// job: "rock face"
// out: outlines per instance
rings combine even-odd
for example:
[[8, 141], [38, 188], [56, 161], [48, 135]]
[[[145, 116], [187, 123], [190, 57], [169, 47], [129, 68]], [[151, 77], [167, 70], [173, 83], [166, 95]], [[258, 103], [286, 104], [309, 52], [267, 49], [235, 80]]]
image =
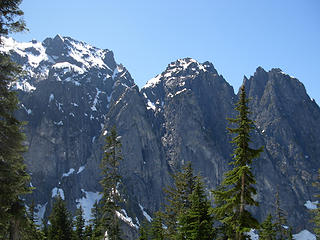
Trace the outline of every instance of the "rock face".
[[320, 129], [317, 127], [320, 121], [320, 114], [319, 107], [307, 94], [303, 84], [296, 79], [284, 73], [279, 69], [273, 69], [268, 72], [259, 67], [253, 76], [248, 79], [244, 78], [244, 83], [248, 93], [249, 98], [251, 98], [250, 107], [252, 111], [252, 118], [256, 121], [257, 133], [261, 143], [265, 146], [264, 154], [257, 164], [256, 175], [258, 178], [258, 187], [260, 194], [261, 201], [272, 207], [269, 203], [274, 203], [274, 193], [278, 186], [283, 207], [287, 212], [290, 220], [297, 228], [301, 229], [306, 226], [310, 217], [306, 212], [305, 203], [308, 199], [312, 199], [315, 191], [311, 184], [317, 179], [317, 171], [320, 166], [319, 160], [320, 152]]
[[[209, 189], [214, 187], [221, 182], [224, 173], [228, 170], [232, 145], [228, 142], [232, 139], [225, 128], [230, 126], [226, 118], [235, 116], [234, 105], [238, 98], [233, 89], [209, 62], [200, 63], [190, 58], [180, 59], [169, 64], [163, 72], [152, 79], [139, 91], [129, 73], [123, 66], [116, 63], [111, 51], [98, 49], [85, 43], [57, 35], [54, 39], [49, 38], [42, 42], [19, 43], [7, 38], [4, 45], [0, 50], [10, 53], [13, 59], [24, 67], [26, 74], [12, 88], [17, 89], [21, 102], [21, 109], [18, 113], [19, 118], [28, 122], [26, 131], [29, 149], [25, 157], [29, 171], [32, 173], [32, 184], [37, 188], [30, 198], [34, 198], [38, 207], [40, 217], [48, 216], [51, 206], [53, 196], [59, 193], [65, 197], [72, 212], [79, 203], [84, 207], [86, 218], [90, 217], [90, 208], [99, 197], [100, 162], [104, 140], [104, 135], [112, 126], [116, 125], [118, 133], [122, 138], [122, 151], [124, 158], [120, 166], [126, 193], [125, 202], [119, 216], [127, 225], [126, 238], [133, 239], [139, 223], [161, 207], [164, 199], [162, 189], [172, 183], [171, 173], [179, 169], [186, 161], [191, 161], [196, 172], [204, 177]], [[259, 67], [252, 77], [243, 79], [250, 100], [250, 107], [257, 129], [252, 135], [253, 143], [256, 147], [265, 146], [265, 152], [254, 163], [254, 171], [257, 178], [258, 198], [260, 208], [251, 209], [260, 220], [274, 211], [275, 192], [279, 189], [282, 206], [288, 213], [289, 223], [299, 230], [308, 227], [308, 212], [304, 205], [307, 200], [313, 200], [314, 189], [311, 183], [317, 179], [317, 171], [320, 167], [320, 131], [317, 125], [320, 121], [320, 110], [318, 105], [309, 98], [301, 82], [285, 74], [279, 69], [273, 69], [268, 72]]]
[[32, 185], [37, 188], [32, 195], [38, 205], [39, 214], [41, 218], [47, 216], [51, 206], [52, 197], [59, 193], [66, 199], [70, 209], [74, 210], [76, 202], [86, 203], [86, 218], [90, 216], [90, 207], [99, 196], [99, 167], [98, 160], [89, 162], [88, 160], [99, 154], [93, 151], [94, 144], [99, 138], [104, 127], [105, 117], [111, 105], [118, 100], [125, 90], [135, 86], [134, 82], [127, 70], [121, 65], [116, 64], [112, 51], [98, 49], [89, 45], [70, 38], [57, 35], [54, 39], [48, 38], [42, 43], [34, 41], [27, 43], [18, 43], [11, 39], [5, 39], [5, 46], [1, 50], [10, 53], [15, 61], [22, 65], [25, 71], [25, 76], [11, 88], [18, 90], [21, 101], [21, 110], [18, 114], [19, 118], [28, 122], [26, 128], [27, 142], [29, 150], [25, 156], [27, 166], [32, 175]]

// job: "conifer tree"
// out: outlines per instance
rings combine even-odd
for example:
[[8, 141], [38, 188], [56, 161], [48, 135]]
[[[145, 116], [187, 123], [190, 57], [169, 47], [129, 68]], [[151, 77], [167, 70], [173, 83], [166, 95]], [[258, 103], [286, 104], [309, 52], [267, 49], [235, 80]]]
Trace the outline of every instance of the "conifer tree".
[[262, 224], [261, 224], [259, 232], [259, 239], [262, 240], [276, 240], [276, 233], [275, 226], [272, 221], [272, 216], [270, 213]]
[[139, 236], [138, 240], [149, 240], [150, 238], [150, 223], [145, 220], [144, 220], [140, 226], [139, 229]]
[[279, 190], [277, 190], [275, 197], [275, 223], [276, 235], [278, 240], [286, 240], [292, 238], [291, 228], [286, 225], [288, 225], [285, 211], [281, 208], [280, 198], [279, 194]]
[[213, 223], [213, 219], [209, 212], [210, 204], [205, 194], [203, 184], [199, 178], [197, 178], [194, 189], [191, 195], [189, 196], [190, 206], [185, 212], [180, 212], [178, 218], [178, 239], [199, 240], [209, 240], [213, 239], [214, 234]]
[[162, 213], [164, 224], [168, 227], [165, 231], [166, 238], [173, 239], [177, 236], [177, 229], [178, 215], [182, 212], [191, 207], [191, 205], [189, 197], [192, 193], [194, 189], [196, 180], [196, 176], [194, 176], [192, 166], [189, 161], [184, 167], [183, 165], [182, 171], [178, 172], [173, 175], [174, 184], [172, 187], [168, 187], [165, 191], [167, 204], [165, 206], [164, 212]]
[[85, 226], [84, 235], [84, 239], [87, 240], [92, 240], [94, 239], [93, 237], [93, 233], [92, 226], [93, 225], [89, 224]]
[[151, 239], [154, 240], [162, 240], [166, 239], [165, 236], [164, 230], [163, 223], [162, 213], [161, 212], [157, 212], [155, 218], [152, 220], [151, 225]]
[[[314, 232], [316, 236], [317, 239], [320, 239], [320, 203], [318, 203], [316, 209], [311, 210], [313, 215], [312, 221], [314, 224]], [[318, 171], [318, 181], [315, 182], [314, 181], [313, 186], [318, 188], [319, 190], [320, 188], [320, 181], [319, 183], [320, 175], [320, 168]], [[316, 198], [320, 199], [320, 194], [316, 194], [318, 195], [315, 195]]]
[[215, 208], [214, 213], [219, 218], [222, 223], [231, 227], [235, 235], [230, 237], [239, 240], [244, 238], [244, 233], [250, 231], [250, 229], [258, 227], [258, 222], [245, 207], [250, 206], [256, 206], [259, 204], [252, 197], [256, 194], [256, 190], [253, 186], [256, 182], [251, 168], [252, 160], [258, 157], [262, 151], [262, 147], [258, 149], [254, 149], [249, 146], [250, 140], [250, 131], [255, 128], [253, 126], [253, 121], [249, 119], [248, 98], [247, 100], [244, 84], [240, 89], [240, 97], [235, 109], [239, 112], [235, 119], [227, 119], [232, 123], [236, 124], [237, 128], [228, 128], [229, 132], [236, 135], [232, 138], [232, 142], [235, 146], [233, 154], [233, 159], [230, 164], [233, 168], [225, 174], [225, 178], [222, 183], [224, 187], [217, 190], [213, 191], [215, 198], [219, 200], [219, 206]]
[[19, 7], [20, 3], [21, 4], [22, 0], [2, 0], [0, 3], [0, 11], [1, 15], [0, 20], [0, 45], [2, 41], [1, 36], [6, 36], [10, 33], [15, 32], [21, 32], [27, 29], [24, 21], [22, 17], [24, 13], [23, 12]]
[[40, 230], [39, 226], [36, 224], [37, 220], [37, 218], [35, 214], [35, 204], [33, 200], [27, 212], [27, 220], [24, 225], [23, 228], [23, 230], [22, 239], [29, 240], [43, 240], [45, 237], [44, 233]]
[[83, 216], [83, 210], [81, 204], [80, 207], [77, 209], [75, 219], [75, 240], [84, 240], [85, 238], [85, 220]]
[[87, 235], [90, 234], [90, 229], [91, 231], [91, 235], [93, 240], [100, 239], [104, 236], [104, 233], [101, 226], [101, 210], [99, 205], [97, 201], [95, 201], [95, 202], [92, 209], [91, 208], [91, 213], [92, 219], [90, 220], [91, 224], [90, 222], [91, 229], [89, 228], [87, 228]]
[[[22, 131], [23, 124], [15, 118], [14, 113], [18, 108], [18, 100], [15, 93], [10, 91], [9, 87], [17, 78], [21, 72], [21, 68], [14, 63], [7, 54], [0, 53], [0, 238], [20, 239], [21, 229], [27, 220], [25, 209], [21, 196], [30, 192], [28, 185], [29, 179], [22, 155], [26, 149], [23, 144], [24, 138]], [[17, 32], [25, 30], [25, 25], [21, 17], [23, 13], [19, 8], [21, 1], [15, 0], [5, 0], [0, 2], [0, 45], [3, 44], [2, 38], [7, 36], [10, 32]]]
[[110, 240], [117, 240], [121, 239], [120, 235], [121, 235], [120, 231], [119, 220], [115, 211], [119, 211], [120, 209], [119, 203], [121, 202], [121, 197], [119, 192], [121, 183], [121, 176], [119, 172], [119, 165], [123, 158], [121, 151], [122, 144], [121, 146], [120, 138], [117, 134], [115, 126], [113, 127], [110, 132], [107, 136], [105, 141], [106, 143], [104, 147], [104, 156], [101, 162], [101, 166], [103, 178], [100, 182], [103, 189], [101, 203], [101, 208], [102, 214], [101, 219], [102, 227], [107, 230], [108, 236]]
[[73, 233], [72, 226], [72, 222], [70, 214], [67, 209], [64, 200], [62, 199], [60, 195], [59, 195], [55, 198], [53, 206], [52, 211], [49, 217], [50, 224], [48, 230], [48, 240], [72, 240]]

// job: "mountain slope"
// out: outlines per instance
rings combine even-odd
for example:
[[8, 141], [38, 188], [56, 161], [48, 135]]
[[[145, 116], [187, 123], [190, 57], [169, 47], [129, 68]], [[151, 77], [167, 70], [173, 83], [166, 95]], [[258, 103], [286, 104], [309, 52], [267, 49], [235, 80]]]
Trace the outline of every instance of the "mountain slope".
[[[229, 168], [230, 155], [232, 152], [231, 137], [227, 132], [226, 127], [230, 126], [226, 118], [235, 116], [234, 105], [238, 99], [233, 89], [209, 62], [200, 63], [191, 58], [180, 59], [169, 64], [165, 70], [152, 79], [139, 91], [128, 71], [122, 65], [116, 64], [112, 51], [99, 49], [74, 39], [57, 35], [41, 42], [18, 43], [11, 39], [6, 39], [5, 44], [0, 50], [9, 53], [15, 61], [22, 65], [26, 73], [12, 88], [17, 90], [21, 103], [21, 109], [18, 113], [19, 118], [28, 122], [26, 129], [29, 150], [25, 157], [29, 170], [32, 174], [32, 184], [37, 188], [30, 198], [34, 198], [38, 204], [39, 216], [46, 217], [50, 210], [53, 196], [59, 193], [65, 197], [71, 210], [75, 210], [76, 205], [82, 204], [85, 210], [86, 218], [90, 218], [90, 209], [95, 200], [99, 198], [100, 163], [104, 141], [104, 134], [115, 124], [122, 140], [124, 160], [119, 167], [125, 184], [126, 200], [120, 213], [121, 217], [133, 231], [126, 229], [127, 238], [132, 239], [140, 222], [161, 207], [164, 202], [163, 188], [172, 184], [171, 173], [179, 169], [186, 161], [191, 161], [196, 173], [200, 173], [205, 179], [209, 190], [221, 182], [223, 175]], [[263, 219], [267, 213], [274, 210], [274, 196], [278, 186], [283, 207], [288, 213], [289, 222], [299, 230], [309, 227], [307, 223], [308, 213], [304, 205], [307, 200], [313, 200], [314, 189], [310, 184], [316, 179], [319, 166], [319, 130], [320, 110], [318, 105], [308, 97], [302, 83], [277, 69], [267, 72], [259, 67], [253, 77], [243, 79], [248, 95], [251, 99], [250, 107], [257, 129], [252, 135], [253, 143], [256, 147], [265, 146], [265, 152], [254, 163], [254, 172], [257, 177], [258, 199], [261, 207], [251, 209], [259, 219]]]

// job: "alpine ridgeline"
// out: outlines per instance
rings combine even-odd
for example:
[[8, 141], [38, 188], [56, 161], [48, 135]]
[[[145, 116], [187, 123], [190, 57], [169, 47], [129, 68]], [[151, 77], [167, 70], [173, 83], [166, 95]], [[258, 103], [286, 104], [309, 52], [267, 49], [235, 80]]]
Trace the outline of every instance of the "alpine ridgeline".
[[[85, 43], [57, 35], [54, 39], [48, 38], [42, 42], [18, 43], [9, 38], [5, 40], [5, 46], [0, 50], [10, 53], [13, 59], [24, 67], [26, 73], [12, 88], [17, 90], [21, 101], [21, 110], [17, 113], [20, 119], [28, 122], [25, 128], [29, 150], [25, 156], [28, 168], [32, 176], [32, 185], [36, 188], [31, 198], [35, 200], [40, 218], [47, 217], [52, 205], [52, 199], [57, 193], [67, 200], [68, 208], [74, 211], [77, 205], [81, 204], [84, 209], [86, 219], [90, 219], [90, 210], [95, 201], [101, 197], [98, 193], [101, 189], [99, 184], [100, 172], [99, 164], [102, 157], [103, 135], [116, 124], [118, 134], [121, 136], [123, 160], [120, 166], [126, 193], [123, 210], [117, 215], [129, 226], [136, 230], [144, 218], [150, 219], [150, 215], [161, 207], [164, 200], [162, 189], [172, 183], [170, 173], [181, 168], [184, 163], [191, 161], [194, 169], [204, 177], [208, 188], [213, 188], [221, 182], [223, 175], [228, 169], [232, 148], [226, 128], [228, 124], [226, 118], [235, 116], [234, 105], [238, 99], [233, 89], [209, 62], [200, 63], [190, 58], [180, 59], [168, 65], [165, 71], [153, 78], [139, 91], [129, 73], [123, 66], [116, 63], [112, 51], [99, 49]], [[265, 149], [260, 158], [254, 161], [253, 170], [257, 180], [258, 193], [256, 197], [261, 207], [252, 209], [253, 214], [261, 220], [274, 211], [275, 195], [279, 187], [282, 208], [287, 211], [289, 223], [298, 231], [308, 227], [309, 215], [305, 203], [313, 200], [315, 191], [311, 184], [317, 179], [317, 171], [320, 167], [320, 130], [318, 126], [320, 119], [320, 108], [308, 95], [302, 83], [278, 69], [273, 69], [268, 72], [259, 67], [252, 77], [243, 79], [250, 102], [251, 117], [255, 122], [257, 130], [253, 134], [253, 147], [264, 145]], [[128, 238], [131, 239], [133, 233], [127, 230]]]

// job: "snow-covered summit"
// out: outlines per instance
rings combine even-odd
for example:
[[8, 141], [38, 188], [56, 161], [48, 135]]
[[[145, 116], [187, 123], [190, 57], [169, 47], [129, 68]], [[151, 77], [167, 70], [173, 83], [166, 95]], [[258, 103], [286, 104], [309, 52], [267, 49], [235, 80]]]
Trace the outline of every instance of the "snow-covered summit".
[[26, 73], [22, 79], [17, 83], [19, 85], [13, 87], [19, 90], [26, 91], [34, 91], [38, 82], [47, 79], [73, 83], [78, 86], [85, 82], [90, 82], [90, 79], [98, 77], [104, 85], [108, 81], [114, 82], [120, 78], [128, 85], [133, 85], [133, 80], [127, 70], [121, 65], [119, 65], [115, 62], [113, 52], [107, 49], [100, 49], [84, 42], [73, 39], [69, 37], [64, 37], [57, 35], [53, 38], [47, 38], [42, 42], [34, 40], [27, 42], [20, 42], [16, 41], [12, 38], [8, 38], [2, 37], [0, 47], [0, 51], [11, 55], [14, 61], [18, 63], [22, 66]]
[[187, 78], [191, 78], [205, 72], [209, 72], [213, 74], [217, 74], [217, 72], [214, 67], [211, 63], [207, 61], [203, 63], [200, 63], [196, 60], [192, 58], [182, 58], [184, 59], [179, 59], [174, 62], [171, 62], [167, 67], [165, 71], [153, 78], [149, 80], [143, 88], [146, 88], [153, 87], [158, 84], [161, 80], [165, 79], [169, 81]]

